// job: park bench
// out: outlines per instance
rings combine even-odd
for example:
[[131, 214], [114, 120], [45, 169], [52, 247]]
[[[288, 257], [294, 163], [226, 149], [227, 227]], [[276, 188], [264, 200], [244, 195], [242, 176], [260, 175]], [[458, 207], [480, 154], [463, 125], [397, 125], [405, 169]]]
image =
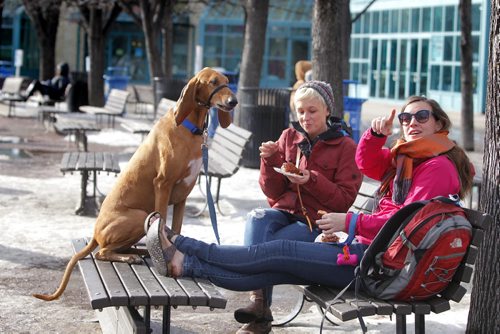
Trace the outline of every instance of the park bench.
[[[213, 177], [217, 179], [217, 184], [215, 200], [219, 213], [223, 214], [220, 208], [219, 203], [221, 183], [222, 179], [231, 177], [238, 171], [241, 165], [243, 153], [246, 145], [249, 141], [252, 133], [244, 129], [231, 123], [227, 128], [218, 127], [212, 140], [209, 145], [208, 156], [208, 170], [206, 176], [210, 185]], [[205, 171], [202, 165], [198, 182], [201, 188], [201, 176], [205, 175]], [[199, 215], [206, 209], [207, 203], [205, 200], [205, 205], [195, 216]]]
[[109, 94], [106, 101], [105, 105], [102, 107], [98, 107], [85, 105], [78, 107], [80, 111], [90, 114], [95, 115], [97, 123], [102, 123], [102, 117], [107, 117], [107, 125], [114, 128], [115, 122], [115, 116], [121, 116], [125, 113], [125, 109], [129, 92], [122, 90], [116, 89], [112, 89]]
[[66, 135], [73, 135], [77, 148], [86, 152], [88, 151], [88, 145], [87, 132], [98, 132], [102, 130], [96, 123], [94, 119], [90, 119], [88, 115], [76, 114], [70, 114], [66, 115], [62, 114], [54, 115], [55, 119], [54, 128], [58, 133]]
[[[203, 279], [181, 278], [175, 279], [159, 275], [149, 257], [144, 257], [142, 264], [130, 264], [118, 262], [98, 261], [91, 255], [79, 261], [78, 265], [86, 287], [91, 307], [95, 310], [100, 310], [98, 317], [102, 328], [111, 328], [110, 333], [151, 333], [151, 307], [163, 307], [162, 314], [162, 333], [170, 333], [171, 307], [188, 306], [194, 308], [207, 307], [211, 310], [225, 308], [227, 301], [212, 283]], [[72, 241], [73, 249], [75, 253], [84, 248], [88, 240], [81, 238]], [[135, 246], [145, 250], [144, 245], [139, 244]], [[143, 315], [140, 314], [137, 308], [143, 308]]]
[[8, 109], [8, 113], [7, 117], [14, 116], [15, 108], [15, 102], [25, 102], [27, 99], [27, 97], [21, 95], [22, 88], [25, 78], [21, 77], [8, 77], [4, 80], [2, 88], [0, 92], [0, 102], [8, 104], [9, 108]]
[[[97, 174], [102, 172], [119, 174], [120, 170], [117, 157], [115, 154], [104, 152], [68, 152], [63, 155], [61, 162], [60, 170], [63, 174], [67, 173], [80, 172], [81, 176], [81, 191], [80, 200], [75, 213], [78, 215], [84, 215], [97, 216], [100, 206], [97, 200]], [[93, 190], [90, 196], [87, 191], [87, 185], [91, 175]]]
[[[413, 313], [415, 318], [415, 333], [425, 333], [425, 315], [432, 313], [441, 313], [451, 309], [450, 300], [459, 303], [468, 290], [460, 283], [469, 283], [473, 274], [475, 260], [486, 230], [492, 222], [491, 216], [469, 208], [463, 208], [473, 228], [473, 238], [465, 256], [448, 287], [438, 295], [427, 300], [410, 302], [403, 302], [392, 300], [382, 300], [367, 296], [359, 292], [356, 296], [354, 291], [347, 291], [341, 295], [339, 303], [330, 304], [342, 289], [316, 285], [305, 286], [301, 285], [294, 286], [301, 294], [292, 311], [287, 315], [273, 322], [273, 326], [283, 326], [297, 317], [306, 301], [316, 303], [321, 312], [329, 322], [334, 323], [332, 316], [343, 322], [367, 316], [379, 315], [396, 316], [396, 333], [406, 333], [406, 316]], [[373, 195], [378, 185], [364, 181], [351, 209], [369, 213], [372, 209], [374, 201]]]

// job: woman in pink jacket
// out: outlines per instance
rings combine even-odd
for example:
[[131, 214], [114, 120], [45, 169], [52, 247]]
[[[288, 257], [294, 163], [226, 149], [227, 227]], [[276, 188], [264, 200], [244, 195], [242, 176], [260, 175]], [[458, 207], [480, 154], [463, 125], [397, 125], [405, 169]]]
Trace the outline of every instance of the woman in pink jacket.
[[[315, 222], [319, 229], [328, 235], [342, 231], [354, 230], [355, 240], [349, 245], [349, 252], [361, 259], [369, 244], [385, 222], [396, 210], [413, 201], [458, 194], [462, 199], [472, 186], [473, 169], [463, 150], [448, 138], [449, 118], [435, 101], [422, 97], [410, 97], [398, 117], [402, 130], [402, 137], [392, 149], [382, 147], [391, 131], [397, 111], [392, 110], [391, 115], [374, 119], [369, 130], [361, 138], [356, 154], [356, 160], [361, 171], [367, 175], [381, 181], [378, 205], [373, 214], [358, 216], [356, 221], [350, 222], [352, 213], [327, 213]], [[147, 219], [147, 246], [156, 269], [162, 274], [174, 277], [184, 276], [206, 278], [216, 285], [230, 290], [245, 291], [261, 289], [280, 284], [318, 284], [344, 288], [354, 277], [354, 266], [337, 261], [338, 255], [343, 254], [342, 246], [337, 243], [307, 242], [294, 240], [274, 240], [248, 246], [224, 246], [210, 244], [180, 235], [175, 235], [165, 224], [158, 213], [152, 213]], [[254, 324], [265, 323], [260, 329], [263, 334], [270, 331], [267, 319], [255, 319]]]

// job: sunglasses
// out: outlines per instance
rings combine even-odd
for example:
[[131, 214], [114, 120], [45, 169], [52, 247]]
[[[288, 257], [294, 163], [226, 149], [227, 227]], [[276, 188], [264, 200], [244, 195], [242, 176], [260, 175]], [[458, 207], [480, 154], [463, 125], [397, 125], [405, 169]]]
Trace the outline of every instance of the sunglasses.
[[407, 112], [403, 112], [399, 114], [398, 115], [399, 122], [403, 125], [409, 125], [411, 121], [413, 116], [419, 123], [425, 123], [429, 120], [431, 113], [431, 111], [427, 110], [421, 110], [413, 114]]

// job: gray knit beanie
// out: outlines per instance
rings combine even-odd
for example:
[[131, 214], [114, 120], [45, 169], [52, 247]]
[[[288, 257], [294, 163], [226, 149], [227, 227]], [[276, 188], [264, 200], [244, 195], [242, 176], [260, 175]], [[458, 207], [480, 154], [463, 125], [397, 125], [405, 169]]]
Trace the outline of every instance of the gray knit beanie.
[[318, 92], [323, 98], [329, 111], [330, 115], [333, 115], [334, 107], [334, 101], [333, 92], [330, 84], [322, 81], [312, 80], [304, 83], [296, 90], [299, 90], [305, 88], [311, 88]]

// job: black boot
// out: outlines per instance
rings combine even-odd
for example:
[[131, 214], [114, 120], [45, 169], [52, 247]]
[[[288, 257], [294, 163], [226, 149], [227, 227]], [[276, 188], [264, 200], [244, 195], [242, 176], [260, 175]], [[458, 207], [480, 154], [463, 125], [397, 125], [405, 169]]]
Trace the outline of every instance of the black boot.
[[243, 308], [238, 309], [234, 312], [234, 316], [237, 321], [241, 323], [248, 323], [256, 321], [261, 322], [269, 322], [269, 323], [273, 321], [272, 313], [270, 308], [264, 295], [263, 290], [258, 290], [250, 292], [250, 299], [252, 302], [247, 306]]

